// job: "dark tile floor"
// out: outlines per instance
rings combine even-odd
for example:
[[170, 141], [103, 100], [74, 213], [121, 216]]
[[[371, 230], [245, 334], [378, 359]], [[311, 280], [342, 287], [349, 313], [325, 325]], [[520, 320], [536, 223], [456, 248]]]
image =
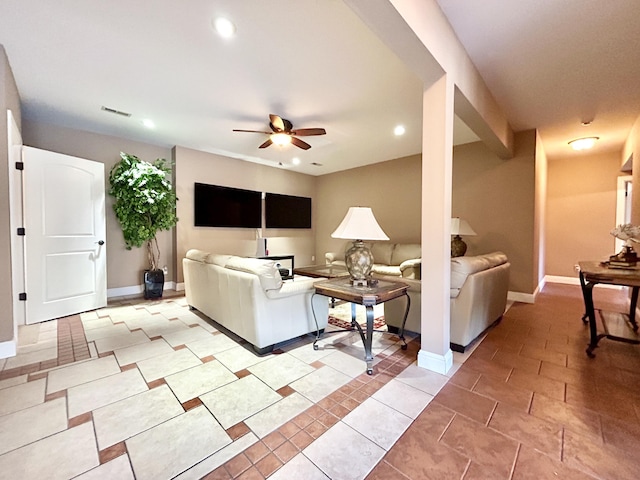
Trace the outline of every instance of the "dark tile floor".
[[[579, 287], [548, 283], [534, 304], [516, 303], [427, 407], [369, 475], [367, 480], [410, 479], [414, 480], [443, 479], [638, 479], [640, 474], [640, 354], [640, 346], [603, 339], [592, 360], [586, 356], [585, 349], [589, 338], [588, 329], [581, 321], [584, 308]], [[624, 311], [628, 308], [626, 292], [596, 287], [594, 294], [596, 309]]]

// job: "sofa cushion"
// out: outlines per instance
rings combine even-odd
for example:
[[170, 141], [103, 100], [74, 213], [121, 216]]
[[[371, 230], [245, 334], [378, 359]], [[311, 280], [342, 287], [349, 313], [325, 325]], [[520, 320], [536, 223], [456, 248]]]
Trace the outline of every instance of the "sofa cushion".
[[210, 254], [211, 253], [196, 249], [191, 249], [187, 251], [186, 256], [188, 259], [204, 263], [209, 256]]
[[507, 262], [507, 258], [505, 254], [501, 252], [494, 252], [486, 254], [466, 257], [465, 256], [457, 257], [451, 259], [451, 298], [456, 298], [464, 283], [469, 275], [491, 268], [501, 265]]
[[263, 290], [267, 291], [280, 289], [283, 283], [280, 273], [273, 260], [239, 257], [231, 256], [224, 267], [234, 270], [242, 271], [247, 273], [254, 274], [258, 277]]
[[231, 255], [215, 254], [211, 253], [205, 260], [205, 263], [216, 265], [221, 267], [225, 267], [228, 261], [232, 256]]
[[421, 244], [396, 244], [392, 254], [390, 265], [399, 265], [408, 260], [417, 259], [421, 259]]
[[395, 277], [401, 276], [401, 272], [399, 266], [386, 265], [380, 264], [374, 264], [372, 271], [377, 274], [381, 275], [392, 276], [397, 276]]
[[382, 264], [391, 265], [392, 254], [394, 249], [395, 244], [388, 242], [376, 242], [371, 245], [371, 252], [374, 258], [374, 264]]

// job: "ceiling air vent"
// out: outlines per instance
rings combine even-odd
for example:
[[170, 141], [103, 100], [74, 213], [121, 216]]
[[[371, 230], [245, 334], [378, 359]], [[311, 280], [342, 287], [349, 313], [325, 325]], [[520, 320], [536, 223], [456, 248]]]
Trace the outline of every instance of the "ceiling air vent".
[[106, 112], [126, 117], [131, 117], [132, 115], [133, 114], [129, 113], [104, 106], [103, 105], [100, 109]]
[[322, 164], [315, 162], [311, 162], [311, 165], [316, 166], [323, 166]]

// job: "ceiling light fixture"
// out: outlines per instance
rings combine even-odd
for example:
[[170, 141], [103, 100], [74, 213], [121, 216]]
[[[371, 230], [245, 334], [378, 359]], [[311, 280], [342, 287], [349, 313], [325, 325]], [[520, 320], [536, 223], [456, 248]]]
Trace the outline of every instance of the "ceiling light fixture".
[[405, 127], [403, 125], [399, 125], [394, 128], [394, 134], [397, 136], [405, 135], [404, 134], [406, 131]]
[[299, 165], [300, 163], [300, 159], [297, 157], [295, 157], [292, 159], [292, 163], [295, 165]]
[[276, 133], [278, 134], [274, 134], [270, 135], [270, 138], [274, 145], [283, 146], [291, 143], [291, 136], [287, 134], [281, 133]]
[[213, 23], [215, 28], [218, 34], [224, 38], [229, 38], [233, 36], [236, 32], [236, 28], [234, 24], [229, 20], [223, 17], [217, 17]]
[[592, 148], [597, 140], [599, 140], [599, 137], [585, 137], [583, 138], [575, 139], [567, 143], [574, 149], [578, 151]]

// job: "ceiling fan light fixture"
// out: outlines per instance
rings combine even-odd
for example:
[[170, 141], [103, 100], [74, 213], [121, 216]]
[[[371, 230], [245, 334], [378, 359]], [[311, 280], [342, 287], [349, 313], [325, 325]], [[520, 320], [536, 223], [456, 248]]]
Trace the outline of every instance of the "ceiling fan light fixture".
[[233, 36], [236, 32], [236, 28], [234, 24], [228, 19], [223, 17], [216, 17], [213, 22], [214, 27], [217, 33], [224, 38], [229, 38]]
[[589, 149], [592, 148], [597, 140], [599, 140], [599, 137], [582, 137], [584, 138], [575, 139], [567, 143], [575, 150], [578, 151]]
[[287, 134], [281, 133], [276, 133], [271, 135], [270, 134], [270, 138], [274, 145], [283, 146], [291, 143], [291, 136]]

